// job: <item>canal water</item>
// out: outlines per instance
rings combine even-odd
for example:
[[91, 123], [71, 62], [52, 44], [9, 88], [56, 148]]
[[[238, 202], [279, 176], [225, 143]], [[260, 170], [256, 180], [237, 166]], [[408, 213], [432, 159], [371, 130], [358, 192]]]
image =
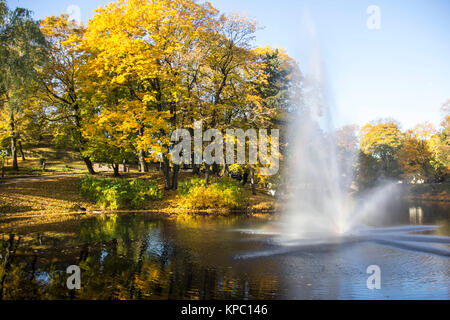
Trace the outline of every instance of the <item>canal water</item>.
[[[270, 227], [273, 221], [250, 216], [221, 216], [181, 215], [173, 217], [136, 213], [132, 214], [112, 214], [60, 223], [29, 227], [15, 234], [13, 242], [8, 233], [0, 235], [1, 268], [0, 273], [2, 299], [261, 299], [449, 299], [450, 273], [450, 260], [448, 256], [398, 248], [373, 242], [352, 242], [251, 259], [236, 259], [243, 254], [265, 250], [270, 246], [267, 235], [260, 233], [251, 234], [240, 230], [263, 230]], [[393, 207], [380, 219], [368, 222], [375, 227], [384, 227], [410, 225], [437, 225], [438, 229], [422, 233], [441, 236], [450, 236], [450, 205], [445, 203], [401, 203]], [[65, 270], [72, 265], [79, 266], [81, 271], [81, 290], [69, 290], [66, 285], [68, 275]], [[367, 289], [367, 267], [375, 264], [381, 269], [381, 289]], [[448, 244], [436, 244], [449, 250]]]

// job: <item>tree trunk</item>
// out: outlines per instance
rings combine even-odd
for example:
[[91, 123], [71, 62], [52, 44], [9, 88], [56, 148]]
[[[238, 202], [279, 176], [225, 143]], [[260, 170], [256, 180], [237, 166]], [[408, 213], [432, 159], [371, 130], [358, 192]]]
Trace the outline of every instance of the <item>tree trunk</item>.
[[230, 172], [229, 171], [229, 165], [225, 164], [223, 167], [222, 176], [227, 177], [225, 176], [229, 176]]
[[212, 166], [213, 172], [214, 175], [217, 176], [218, 176], [220, 172], [219, 171], [219, 166], [215, 161]]
[[4, 178], [5, 172], [5, 157], [2, 157], [2, 178]]
[[166, 190], [170, 190], [171, 189], [170, 180], [170, 164], [168, 159], [164, 154], [163, 159], [163, 171], [165, 183], [165, 188]]
[[243, 175], [242, 180], [243, 185], [246, 185], [248, 181], [248, 179], [249, 173], [246, 171], [248, 170], [246, 170]]
[[210, 166], [208, 165], [206, 165], [205, 178], [205, 187], [208, 187], [209, 183], [210, 173]]
[[195, 164], [193, 164], [192, 166], [193, 172], [193, 174], [198, 176], [199, 174], [200, 176], [200, 166]]
[[88, 170], [91, 175], [95, 175], [97, 173], [94, 170], [92, 162], [89, 157], [83, 157], [83, 161], [84, 161], [86, 166]]
[[191, 157], [191, 163], [194, 176], [195, 175], [200, 175], [200, 165], [196, 164], [195, 161], [195, 156], [194, 152], [192, 152]]
[[139, 171], [142, 172], [147, 172], [149, 171], [148, 166], [145, 160], [145, 153], [142, 149], [141, 151], [139, 151], [138, 155], [139, 167]]
[[253, 168], [249, 169], [251, 170], [251, 184], [252, 194], [255, 195], [256, 195], [256, 186], [255, 173], [255, 169]]
[[21, 140], [18, 141], [19, 151], [20, 153], [23, 161], [26, 161], [25, 155], [24, 154]]
[[16, 171], [18, 171], [19, 170], [17, 158], [17, 139], [15, 129], [14, 119], [14, 115], [12, 114], [11, 113], [10, 120], [10, 124], [11, 144], [11, 153], [13, 170]]
[[17, 158], [17, 153], [16, 140], [15, 136], [12, 136], [11, 139], [11, 153], [13, 170], [15, 171], [19, 171], [18, 163]]
[[82, 120], [79, 114], [79, 107], [78, 103], [74, 103], [70, 106], [74, 108], [75, 118], [75, 123], [76, 127], [78, 130], [76, 134], [76, 137], [79, 143], [77, 148], [79, 153], [80, 153], [85, 164], [88, 170], [89, 174], [93, 175], [96, 174], [96, 173], [93, 167], [93, 164], [90, 158], [88, 157], [83, 156], [83, 149], [85, 145], [87, 142], [86, 140], [81, 133], [83, 128], [82, 124]]
[[[195, 175], [200, 175], [200, 165], [196, 164], [195, 154], [195, 150], [192, 150], [191, 153], [191, 164], [194, 176]], [[189, 128], [189, 132], [192, 138], [193, 137], [195, 133], [193, 128]]]
[[172, 183], [172, 190], [177, 190], [178, 186], [178, 174], [181, 166], [174, 164], [173, 168]]
[[114, 177], [120, 177], [119, 169], [119, 165], [117, 164], [112, 164], [112, 165], [114, 172]]

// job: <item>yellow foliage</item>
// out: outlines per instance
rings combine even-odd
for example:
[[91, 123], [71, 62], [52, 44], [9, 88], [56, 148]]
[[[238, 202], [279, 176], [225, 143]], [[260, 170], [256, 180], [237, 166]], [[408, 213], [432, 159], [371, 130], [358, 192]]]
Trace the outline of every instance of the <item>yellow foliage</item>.
[[363, 127], [360, 132], [361, 141], [360, 142], [361, 149], [364, 153], [369, 154], [377, 152], [378, 148], [383, 147], [388, 147], [394, 149], [398, 148], [401, 144], [401, 133], [396, 124], [389, 122], [387, 123], [382, 123], [374, 125], [368, 124]]

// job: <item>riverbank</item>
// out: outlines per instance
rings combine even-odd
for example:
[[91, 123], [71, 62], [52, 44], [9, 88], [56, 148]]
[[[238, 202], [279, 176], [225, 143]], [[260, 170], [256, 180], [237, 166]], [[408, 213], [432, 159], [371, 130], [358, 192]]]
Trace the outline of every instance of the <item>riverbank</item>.
[[405, 185], [404, 190], [404, 194], [406, 194], [406, 199], [414, 201], [429, 201], [450, 202], [450, 183], [436, 183], [432, 184], [423, 184], [409, 185]]
[[[177, 191], [165, 191], [162, 200], [147, 202], [141, 210], [105, 210], [93, 203], [86, 200], [78, 194], [77, 185], [80, 175], [62, 174], [36, 177], [27, 177], [19, 179], [5, 179], [0, 182], [0, 232], [10, 232], [24, 227], [56, 223], [74, 219], [81, 219], [103, 214], [122, 213], [148, 213], [169, 216], [192, 214], [214, 215], [247, 214], [266, 218], [280, 210], [280, 206], [274, 197], [267, 195], [262, 189], [258, 189], [256, 195], [252, 195], [250, 186], [246, 186], [247, 198], [246, 205], [238, 210], [233, 210], [221, 208], [199, 210], [183, 208], [178, 205]], [[415, 201], [450, 202], [450, 184], [424, 184], [422, 185], [403, 185], [403, 195], [408, 200]], [[123, 178], [142, 178], [156, 180], [161, 190], [165, 184], [159, 171], [145, 174], [133, 173], [126, 174]], [[191, 173], [184, 172], [180, 174], [180, 181], [192, 177]]]
[[[74, 219], [78, 219], [101, 214], [136, 212], [161, 214], [169, 216], [183, 214], [239, 214], [266, 215], [276, 211], [276, 205], [275, 198], [265, 194], [263, 190], [258, 190], [255, 196], [251, 194], [250, 186], [247, 186], [248, 199], [245, 207], [239, 210], [217, 209], [193, 210], [179, 207], [177, 203], [177, 191], [165, 191], [162, 200], [147, 202], [141, 210], [105, 210], [93, 203], [86, 200], [78, 194], [77, 185], [80, 176], [76, 175], [45, 176], [38, 179], [34, 177], [18, 179], [5, 180], [0, 183], [0, 231], [12, 231], [26, 226], [56, 223]], [[163, 189], [163, 179], [158, 172], [142, 174], [133, 173], [124, 175], [124, 178], [143, 178], [156, 180]], [[189, 173], [180, 173], [180, 180], [190, 177]]]

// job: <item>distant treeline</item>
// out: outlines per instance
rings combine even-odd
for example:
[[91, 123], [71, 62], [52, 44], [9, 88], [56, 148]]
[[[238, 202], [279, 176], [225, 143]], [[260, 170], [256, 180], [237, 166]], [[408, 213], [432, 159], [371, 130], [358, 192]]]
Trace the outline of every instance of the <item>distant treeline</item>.
[[355, 178], [361, 188], [373, 186], [381, 181], [386, 180], [402, 181], [406, 183], [424, 183], [445, 182], [450, 176], [450, 100], [441, 107], [444, 115], [440, 128], [436, 128], [428, 123], [419, 124], [413, 129], [401, 131], [399, 124], [394, 120], [380, 120], [364, 126], [359, 131], [357, 126], [346, 126], [338, 130], [337, 135], [339, 154], [340, 160], [344, 167], [349, 168], [356, 174]]

